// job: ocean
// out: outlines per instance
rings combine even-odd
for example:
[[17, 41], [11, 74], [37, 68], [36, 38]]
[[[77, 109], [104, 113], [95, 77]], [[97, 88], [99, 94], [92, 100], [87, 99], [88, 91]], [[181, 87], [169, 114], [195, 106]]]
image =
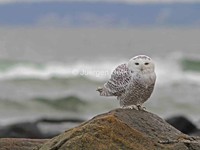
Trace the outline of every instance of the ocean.
[[88, 119], [96, 115], [119, 107], [119, 102], [113, 97], [100, 97], [95, 88], [102, 85], [108, 79], [114, 68], [120, 64], [126, 62], [132, 57], [139, 54], [145, 54], [151, 56], [155, 62], [157, 78], [156, 85], [153, 93], [149, 100], [144, 104], [147, 110], [165, 118], [175, 115], [184, 115], [196, 122], [200, 124], [199, 110], [200, 102], [200, 28], [175, 28], [177, 27], [167, 28], [86, 28], [19, 28], [0, 28], [0, 125], [3, 125], [26, 120], [33, 120], [46, 117], [65, 118], [72, 117]]

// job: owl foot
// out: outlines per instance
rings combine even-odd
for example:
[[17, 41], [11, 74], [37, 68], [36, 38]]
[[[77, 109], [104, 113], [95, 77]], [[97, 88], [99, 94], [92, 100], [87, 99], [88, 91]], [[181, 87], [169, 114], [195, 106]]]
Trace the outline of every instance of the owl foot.
[[173, 140], [167, 139], [165, 140], [159, 140], [158, 143], [163, 144], [172, 144], [180, 142], [177, 140]]
[[138, 110], [137, 106], [135, 105], [131, 105], [127, 106], [123, 106], [120, 108], [125, 109], [134, 109]]
[[139, 104], [136, 105], [139, 111], [140, 110], [145, 111], [146, 109], [146, 107], [144, 107]]

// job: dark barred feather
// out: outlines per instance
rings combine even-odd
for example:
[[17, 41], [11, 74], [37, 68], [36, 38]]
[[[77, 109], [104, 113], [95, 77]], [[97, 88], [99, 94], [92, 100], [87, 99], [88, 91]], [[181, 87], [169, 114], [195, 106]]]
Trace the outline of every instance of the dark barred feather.
[[114, 95], [115, 96], [120, 96], [124, 91], [125, 93], [125, 90], [127, 86], [128, 85], [131, 78], [131, 76], [129, 72], [129, 69], [128, 69], [126, 64], [122, 64], [118, 66], [113, 72], [110, 79], [107, 83], [105, 83], [103, 88], [102, 91], [101, 95], [106, 96], [110, 96]]

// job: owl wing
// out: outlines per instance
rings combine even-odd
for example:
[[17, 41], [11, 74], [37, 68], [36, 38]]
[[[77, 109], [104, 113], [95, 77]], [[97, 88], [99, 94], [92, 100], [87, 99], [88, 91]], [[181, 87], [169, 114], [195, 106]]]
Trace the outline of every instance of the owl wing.
[[104, 84], [104, 90], [108, 92], [106, 93], [109, 94], [104, 96], [109, 96], [113, 95], [116, 96], [120, 96], [125, 90], [131, 79], [131, 74], [130, 76], [129, 70], [127, 66], [127, 64], [122, 64], [118, 66], [113, 72], [110, 79], [109, 79], [107, 83]]

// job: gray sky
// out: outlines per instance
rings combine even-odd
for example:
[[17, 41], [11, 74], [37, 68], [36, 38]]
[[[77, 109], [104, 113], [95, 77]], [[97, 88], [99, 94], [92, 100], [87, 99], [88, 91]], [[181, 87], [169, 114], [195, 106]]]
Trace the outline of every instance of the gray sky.
[[0, 4], [11, 3], [26, 2], [26, 3], [29, 2], [51, 2], [49, 1], [53, 2], [64, 1], [68, 2], [71, 1], [71, 2], [78, 1], [83, 1], [87, 2], [85, 1], [95, 2], [99, 1], [100, 2], [114, 2], [129, 3], [173, 3], [178, 2], [182, 3], [186, 2], [191, 3], [196, 2], [200, 2], [200, 0], [0, 0]]

